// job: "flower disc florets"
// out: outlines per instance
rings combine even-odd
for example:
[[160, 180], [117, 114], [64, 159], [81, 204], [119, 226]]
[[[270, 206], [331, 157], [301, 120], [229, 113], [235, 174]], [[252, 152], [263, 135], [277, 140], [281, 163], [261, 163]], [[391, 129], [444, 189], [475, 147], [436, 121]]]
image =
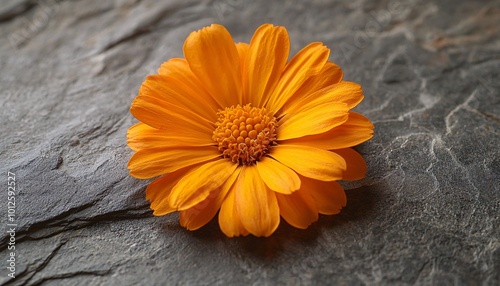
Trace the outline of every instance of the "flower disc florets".
[[223, 157], [228, 158], [233, 162], [240, 165], [248, 165], [255, 164], [261, 157], [266, 155], [271, 147], [275, 144], [277, 127], [277, 119], [265, 108], [252, 107], [248, 104], [243, 107], [239, 105], [226, 108], [218, 112], [219, 120], [215, 123], [216, 128], [213, 134], [212, 138], [218, 145], [218, 150], [222, 153]]

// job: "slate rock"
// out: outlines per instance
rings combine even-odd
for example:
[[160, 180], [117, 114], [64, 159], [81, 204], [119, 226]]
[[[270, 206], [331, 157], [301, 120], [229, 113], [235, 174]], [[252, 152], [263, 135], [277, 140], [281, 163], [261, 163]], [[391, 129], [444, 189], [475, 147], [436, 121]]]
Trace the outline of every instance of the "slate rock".
[[[254, 1], [232, 0], [210, 1], [119, 1], [5, 0], [0, 9], [0, 87], [1, 124], [0, 155], [3, 190], [0, 194], [1, 207], [1, 285], [241, 285], [500, 285], [500, 90], [500, 50], [498, 20], [500, 9], [498, 1], [363, 0], [355, 1], [316, 0], [312, 1]], [[375, 138], [357, 147], [368, 163], [368, 173], [364, 180], [344, 183], [349, 203], [338, 216], [323, 216], [307, 230], [298, 230], [283, 222], [271, 238], [248, 237], [228, 239], [221, 233], [216, 220], [194, 233], [179, 227], [177, 214], [154, 218], [144, 192], [149, 180], [138, 180], [129, 176], [126, 164], [132, 153], [126, 145], [126, 131], [136, 121], [129, 113], [130, 104], [145, 77], [156, 72], [161, 63], [173, 57], [182, 57], [182, 44], [188, 33], [215, 22], [225, 25], [236, 40], [248, 42], [256, 27], [265, 22], [286, 26], [290, 34], [293, 54], [311, 41], [321, 41], [333, 50], [329, 59], [343, 67], [346, 80], [362, 83], [366, 99], [355, 109], [367, 116], [375, 123]], [[7, 179], [9, 171], [16, 174], [16, 279], [8, 277]]]

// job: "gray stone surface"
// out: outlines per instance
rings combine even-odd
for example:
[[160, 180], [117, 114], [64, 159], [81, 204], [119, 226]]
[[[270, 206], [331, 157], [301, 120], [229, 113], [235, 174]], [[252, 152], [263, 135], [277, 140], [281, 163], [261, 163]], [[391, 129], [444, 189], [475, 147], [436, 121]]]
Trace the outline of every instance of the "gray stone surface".
[[[287, 285], [500, 285], [500, 59], [500, 1], [363, 0], [341, 1], [253, 1], [233, 0], [211, 1], [120, 1], [2, 0], [0, 7], [0, 129], [1, 213], [0, 284], [5, 285], [208, 285], [216, 284]], [[126, 164], [132, 153], [126, 145], [126, 129], [135, 122], [127, 110], [142, 81], [167, 59], [182, 56], [183, 41], [190, 32], [214, 22], [225, 24], [237, 41], [248, 41], [256, 28], [264, 22], [285, 25], [290, 33], [293, 53], [312, 41], [322, 41], [332, 49], [331, 59], [344, 69], [345, 79], [362, 83], [366, 98], [357, 109], [369, 117], [376, 126], [375, 138], [357, 148], [367, 160], [369, 170], [365, 180], [346, 184], [348, 205], [338, 216], [324, 216], [307, 230], [294, 229], [283, 222], [273, 236], [266, 239], [250, 237], [228, 239], [220, 232], [216, 220], [195, 233], [178, 226], [178, 216], [153, 217], [143, 192], [148, 181], [136, 180], [128, 175]], [[16, 181], [16, 279], [8, 278], [7, 171], [15, 172]]]

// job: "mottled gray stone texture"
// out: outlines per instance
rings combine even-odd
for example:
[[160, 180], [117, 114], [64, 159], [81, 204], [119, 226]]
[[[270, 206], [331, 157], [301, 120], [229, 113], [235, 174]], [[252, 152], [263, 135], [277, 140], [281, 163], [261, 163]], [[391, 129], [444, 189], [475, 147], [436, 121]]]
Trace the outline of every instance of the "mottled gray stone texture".
[[[0, 6], [0, 131], [0, 224], [0, 284], [5, 285], [401, 285], [500, 285], [500, 1], [369, 0], [255, 1], [232, 0], [210, 1], [99, 0], [61, 1], [2, 0]], [[236, 41], [248, 42], [255, 29], [265, 21], [288, 27], [293, 54], [311, 41], [323, 41], [332, 51], [330, 58], [344, 69], [345, 79], [361, 83], [365, 91], [365, 99], [356, 109], [374, 121], [375, 137], [357, 148], [369, 164], [366, 179], [344, 184], [349, 202], [338, 216], [323, 216], [307, 230], [298, 230], [283, 222], [271, 238], [243, 237], [229, 240], [220, 232], [216, 219], [195, 233], [179, 227], [177, 214], [154, 218], [145, 197], [145, 188], [150, 181], [131, 178], [125, 165], [133, 152], [126, 146], [126, 129], [136, 122], [128, 110], [143, 80], [169, 58], [182, 56], [182, 44], [190, 32], [215, 22], [226, 26]], [[15, 173], [16, 183], [16, 258], [15, 279], [8, 278], [9, 240], [7, 195], [8, 171]]]

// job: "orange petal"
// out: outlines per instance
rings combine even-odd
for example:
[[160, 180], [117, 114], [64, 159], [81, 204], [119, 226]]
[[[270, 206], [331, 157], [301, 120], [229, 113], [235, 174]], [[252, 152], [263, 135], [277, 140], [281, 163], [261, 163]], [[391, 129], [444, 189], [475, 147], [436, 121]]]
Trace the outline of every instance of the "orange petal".
[[319, 74], [311, 77], [305, 82], [297, 92], [299, 94], [308, 94], [333, 84], [340, 83], [343, 77], [343, 72], [341, 68], [333, 62], [327, 61], [322, 69]]
[[306, 229], [309, 225], [318, 220], [318, 212], [315, 201], [312, 197], [308, 192], [301, 190], [294, 192], [293, 194], [287, 195], [276, 193], [281, 215], [289, 224], [295, 227], [302, 229]]
[[243, 67], [248, 53], [249, 48], [249, 44], [241, 42], [240, 42], [236, 44], [237, 51], [240, 59], [240, 67]]
[[[158, 69], [158, 74], [163, 76], [176, 77], [181, 77], [188, 81], [192, 81], [196, 83], [197, 78], [192, 72], [189, 67], [189, 65], [185, 59], [181, 58], [170, 58], [170, 59], [162, 63]], [[200, 84], [201, 90], [203, 88]]]
[[146, 199], [152, 203], [150, 207], [154, 212], [152, 213], [156, 216], [160, 216], [168, 214], [177, 210], [169, 205], [169, 197], [172, 189], [177, 183], [191, 168], [185, 168], [172, 173], [161, 177], [153, 181], [146, 189]]
[[241, 80], [240, 59], [234, 42], [228, 31], [221, 25], [213, 24], [190, 34], [186, 40], [183, 48], [185, 57], [192, 71], [206, 88], [209, 93], [217, 100], [220, 106], [227, 107], [241, 103]]
[[318, 105], [312, 106], [308, 109], [304, 109], [292, 115], [286, 116], [279, 121], [278, 138], [280, 141], [294, 138], [298, 138], [310, 135], [323, 133], [345, 122], [348, 118], [349, 107], [344, 103], [338, 102], [328, 102]]
[[235, 196], [236, 208], [244, 228], [256, 236], [269, 236], [275, 231], [279, 224], [279, 209], [275, 193], [267, 188], [254, 164], [249, 166], [243, 166], [240, 174], [235, 184]]
[[295, 103], [295, 101], [301, 99], [305, 96], [312, 94], [317, 91], [333, 84], [339, 83], [343, 77], [343, 72], [339, 66], [331, 62], [327, 61], [324, 66], [322, 70], [316, 75], [312, 76], [307, 80], [304, 83], [295, 93], [284, 105], [281, 113], [287, 113], [286, 110], [288, 110], [290, 105]]
[[315, 179], [325, 181], [331, 181], [341, 179], [346, 168], [346, 162], [341, 156], [332, 152], [307, 146], [291, 145], [290, 144], [274, 146], [271, 150], [270, 156], [304, 176]]
[[171, 206], [176, 208], [179, 210], [186, 210], [205, 200], [211, 192], [218, 188], [228, 179], [238, 166], [230, 161], [222, 159], [207, 163], [193, 170], [184, 176], [173, 189], [170, 195], [169, 202]]
[[374, 127], [370, 120], [360, 114], [353, 112], [349, 112], [349, 117], [343, 124], [332, 129], [324, 133], [316, 135], [312, 135], [284, 141], [285, 144], [304, 145], [328, 150], [339, 149], [355, 146], [364, 142], [373, 137], [373, 129]]
[[194, 230], [198, 229], [208, 223], [215, 215], [219, 209], [228, 192], [234, 183], [239, 174], [239, 170], [242, 168], [238, 168], [219, 188], [211, 192], [207, 198], [201, 202], [194, 206], [186, 210], [181, 211], [179, 216], [180, 220], [180, 224], [184, 227], [190, 230]]
[[270, 95], [278, 83], [281, 75], [288, 59], [290, 44], [288, 33], [284, 27], [276, 26], [269, 24], [264, 24], [257, 29], [252, 38], [250, 44], [246, 60], [244, 76], [249, 77], [244, 87], [249, 98], [244, 98], [244, 103], [251, 103], [255, 106], [263, 106], [267, 101]]
[[130, 111], [138, 120], [158, 129], [188, 129], [203, 133], [211, 137], [214, 128], [214, 124], [201, 116], [188, 109], [186, 109], [155, 97], [143, 95], [138, 95], [132, 103]]
[[127, 136], [127, 143], [130, 148], [135, 151], [160, 147], [172, 147], [191, 146], [195, 147], [202, 146], [209, 146], [214, 145], [214, 141], [204, 133], [194, 132], [196, 131], [186, 132], [180, 132], [178, 134], [173, 130], [162, 130], [154, 128], [140, 122], [140, 123], [134, 125], [128, 129]]
[[173, 172], [180, 169], [193, 165], [211, 160], [220, 156], [220, 152], [215, 147], [209, 146], [211, 147], [191, 147], [157, 148], [140, 150], [132, 156], [128, 163], [128, 168], [132, 176], [141, 179], [146, 179]]
[[240, 42], [235, 45], [236, 46], [240, 60], [240, 65], [242, 77], [242, 98], [243, 102], [247, 102], [248, 94], [248, 78], [246, 70], [246, 66], [245, 66], [249, 48], [249, 44]]
[[343, 157], [346, 162], [347, 169], [344, 172], [342, 180], [358, 180], [364, 178], [366, 174], [367, 168], [366, 163], [364, 159], [359, 153], [354, 150], [350, 148], [342, 149], [335, 150], [333, 151]]
[[300, 188], [300, 180], [298, 176], [294, 171], [280, 163], [271, 158], [263, 157], [256, 165], [260, 175], [263, 180], [270, 189], [276, 192], [286, 194], [290, 194]]
[[270, 110], [278, 111], [294, 94], [303, 84], [306, 80], [320, 72], [325, 64], [329, 56], [330, 50], [321, 43], [315, 42], [310, 44], [297, 53], [286, 66], [278, 83], [271, 96], [267, 105]]
[[241, 235], [244, 236], [248, 235], [249, 233], [244, 227], [242, 223], [239, 215], [236, 208], [235, 195], [235, 185], [233, 185], [228, 193], [221, 206], [219, 213], [218, 220], [221, 231], [228, 237], [236, 237]]
[[301, 111], [309, 109], [313, 107], [327, 103], [343, 103], [347, 105], [348, 109], [352, 109], [363, 100], [363, 92], [360, 85], [352, 82], [341, 82], [336, 84], [331, 85], [312, 93], [302, 95], [292, 102], [288, 102], [283, 109], [283, 113], [287, 116], [292, 116]]
[[221, 108], [208, 92], [204, 88], [196, 77], [191, 71], [186, 60], [182, 59], [172, 59], [163, 63], [159, 70], [160, 74], [148, 76], [142, 85], [139, 91], [139, 95], [145, 95], [155, 97], [181, 107], [185, 109], [189, 109], [212, 122], [217, 119], [217, 111]]
[[345, 193], [343, 189], [338, 182], [334, 181], [327, 182], [301, 177], [302, 185], [300, 191], [308, 192], [311, 195], [315, 202], [319, 213], [329, 215], [338, 214], [342, 208], [346, 205], [347, 199]]

